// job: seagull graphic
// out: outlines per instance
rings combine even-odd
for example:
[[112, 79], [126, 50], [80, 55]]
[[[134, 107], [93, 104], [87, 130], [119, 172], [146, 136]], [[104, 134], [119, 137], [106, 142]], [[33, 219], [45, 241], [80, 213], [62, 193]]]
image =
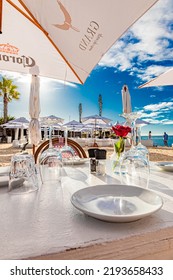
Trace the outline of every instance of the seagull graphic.
[[58, 3], [60, 8], [64, 15], [65, 19], [63, 24], [54, 24], [54, 26], [63, 30], [69, 30], [70, 28], [78, 32], [80, 31], [75, 27], [71, 25], [72, 20], [71, 19], [70, 15], [66, 9], [63, 5], [59, 0], [57, 0], [57, 4]]

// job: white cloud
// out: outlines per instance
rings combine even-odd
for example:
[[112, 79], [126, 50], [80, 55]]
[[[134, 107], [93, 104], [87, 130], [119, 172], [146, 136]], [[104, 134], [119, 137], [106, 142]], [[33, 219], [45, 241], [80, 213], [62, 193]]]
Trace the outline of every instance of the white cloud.
[[[171, 101], [167, 102], [161, 102], [157, 104], [151, 104], [144, 106], [142, 110], [140, 110], [141, 114], [141, 118], [146, 121], [150, 122], [152, 124], [172, 124], [173, 121], [169, 119], [170, 115], [170, 110], [173, 110], [173, 102]], [[167, 117], [168, 115], [168, 119]]]
[[158, 62], [171, 59], [172, 61], [173, 55], [172, 47], [168, 44], [173, 40], [173, 35], [172, 31], [171, 26], [173, 19], [173, 0], [160, 0], [144, 15], [138, 20], [120, 40], [116, 42], [113, 46], [103, 57], [99, 64], [100, 66], [115, 67], [117, 70], [122, 71], [128, 70], [132, 75], [136, 75], [145, 82], [167, 70], [167, 68], [163, 66], [155, 66], [155, 65], [147, 67], [143, 65], [149, 60], [154, 62], [152, 63], [154, 64], [156, 60]]
[[160, 121], [156, 119], [150, 118], [147, 118], [143, 119], [143, 120], [150, 123], [151, 124], [161, 124], [161, 121]]
[[143, 112], [141, 116], [141, 118], [157, 118], [160, 113], [161, 112], [150, 112], [152, 113]]
[[157, 113], [157, 111], [161, 112], [164, 108], [164, 110], [169, 108], [169, 110], [173, 108], [173, 102], [160, 102], [162, 103], [155, 104], [151, 104], [144, 106], [144, 110], [147, 111], [156, 111]]
[[163, 123], [161, 124], [166, 125], [172, 125], [173, 124], [173, 120], [166, 120], [161, 122]]
[[155, 98], [157, 96], [155, 95], [150, 95], [151, 98]]

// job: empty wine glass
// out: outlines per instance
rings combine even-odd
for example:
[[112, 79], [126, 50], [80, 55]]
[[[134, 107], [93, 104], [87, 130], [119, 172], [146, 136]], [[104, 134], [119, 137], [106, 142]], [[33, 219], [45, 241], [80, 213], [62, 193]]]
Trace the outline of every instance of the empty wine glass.
[[136, 149], [142, 153], [146, 158], [149, 162], [149, 151], [146, 146], [144, 146], [141, 142], [141, 128], [139, 125], [137, 132], [138, 130], [138, 143], [136, 147]]
[[148, 188], [150, 170], [149, 167], [149, 163], [147, 158], [146, 155], [136, 148], [135, 144], [136, 142], [136, 136], [135, 131], [136, 133], [135, 126], [135, 122], [138, 117], [138, 113], [136, 112], [130, 112], [132, 113], [126, 114], [127, 116], [128, 122], [131, 122], [131, 135], [132, 139], [131, 143], [131, 148], [123, 154], [120, 164], [120, 171], [121, 183], [123, 184], [141, 186], [139, 187]]
[[68, 145], [67, 140], [67, 130], [66, 128], [65, 135], [65, 144], [64, 146], [60, 148], [61, 156], [62, 156], [62, 160], [63, 164], [73, 164], [74, 158], [75, 160], [75, 153], [72, 147]]
[[39, 159], [40, 175], [41, 175], [42, 183], [43, 183], [46, 181], [60, 181], [61, 177], [62, 167], [62, 157], [61, 153], [59, 149], [53, 147], [52, 142], [52, 129], [50, 126], [49, 133], [49, 148], [42, 152]]
[[134, 185], [145, 188], [148, 188], [150, 171], [149, 168], [148, 160], [140, 152], [136, 150], [135, 152], [130, 153], [124, 153], [120, 165], [120, 170], [121, 184], [132, 185]]

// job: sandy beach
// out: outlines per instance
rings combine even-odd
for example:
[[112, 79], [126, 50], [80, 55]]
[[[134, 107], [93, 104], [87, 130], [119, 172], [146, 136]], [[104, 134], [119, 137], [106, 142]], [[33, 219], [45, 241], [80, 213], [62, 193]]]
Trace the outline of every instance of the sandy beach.
[[[173, 148], [171, 147], [151, 147], [147, 149], [150, 151], [149, 152], [149, 156], [151, 161], [173, 161]], [[5, 166], [10, 165], [11, 157], [14, 154], [20, 152], [21, 149], [19, 148], [14, 148], [11, 143], [9, 144], [0, 143], [0, 166]], [[113, 153], [113, 147], [104, 147], [102, 148], [107, 149], [107, 156], [109, 159], [110, 155]], [[25, 149], [30, 153], [32, 153], [32, 148], [27, 148], [29, 149]], [[88, 147], [85, 147], [84, 150], [87, 151]]]

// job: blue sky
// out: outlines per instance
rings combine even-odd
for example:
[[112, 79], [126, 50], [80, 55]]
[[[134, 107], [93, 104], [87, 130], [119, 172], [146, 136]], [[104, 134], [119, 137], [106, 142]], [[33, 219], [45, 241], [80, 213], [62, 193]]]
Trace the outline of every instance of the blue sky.
[[[124, 120], [119, 116], [122, 112], [122, 101], [121, 90], [124, 84], [127, 84], [130, 92], [133, 111], [138, 111], [142, 113], [141, 118], [151, 123], [142, 128], [142, 135], [147, 135], [150, 129], [153, 135], [162, 135], [165, 130], [169, 135], [173, 135], [173, 86], [157, 87], [150, 87], [142, 89], [137, 89], [140, 85], [160, 74], [173, 67], [173, 0], [160, 0], [121, 37], [103, 57], [99, 63], [90, 74], [84, 85], [81, 85], [41, 78], [41, 87], [40, 91], [41, 107], [41, 112], [40, 116], [55, 115], [64, 118], [64, 123], [74, 119], [78, 121], [79, 117], [78, 109], [79, 103], [82, 103], [83, 112], [82, 117], [99, 113], [98, 98], [99, 94], [102, 94], [103, 106], [103, 116], [112, 119], [112, 124], [117, 121], [121, 122]], [[21, 93], [21, 97], [19, 101], [14, 101], [9, 104], [9, 115], [17, 117], [24, 116], [29, 119], [28, 106], [30, 86], [30, 78], [25, 76], [8, 72], [8, 77], [14, 78], [14, 83], [18, 85], [18, 89]], [[0, 99], [0, 113], [2, 116], [2, 99]]]

